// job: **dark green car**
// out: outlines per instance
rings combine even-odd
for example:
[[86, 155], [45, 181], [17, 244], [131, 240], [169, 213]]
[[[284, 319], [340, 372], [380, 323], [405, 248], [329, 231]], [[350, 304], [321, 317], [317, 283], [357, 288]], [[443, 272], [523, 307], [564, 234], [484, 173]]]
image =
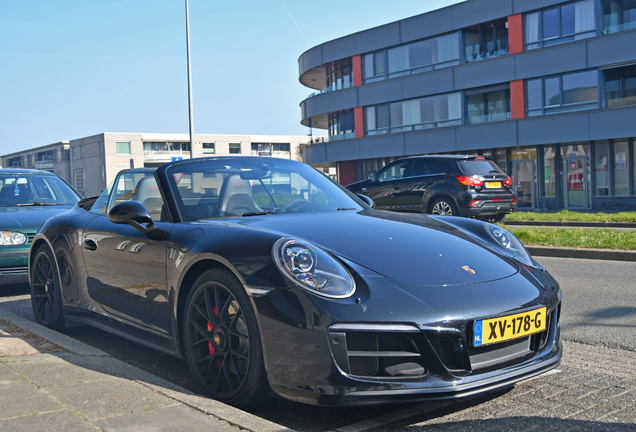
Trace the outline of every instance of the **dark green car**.
[[34, 234], [42, 223], [51, 216], [64, 212], [73, 207], [81, 198], [80, 194], [57, 175], [45, 171], [25, 169], [0, 169], [0, 285], [28, 282], [28, 258], [29, 250]]

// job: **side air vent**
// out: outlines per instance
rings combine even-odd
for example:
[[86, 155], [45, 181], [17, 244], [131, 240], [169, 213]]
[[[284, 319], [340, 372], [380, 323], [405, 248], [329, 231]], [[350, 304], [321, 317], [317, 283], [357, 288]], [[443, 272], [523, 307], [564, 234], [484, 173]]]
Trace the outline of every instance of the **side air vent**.
[[403, 332], [381, 331], [353, 331], [333, 331], [329, 333], [330, 346], [335, 359], [341, 370], [349, 375], [368, 378], [411, 378], [425, 376], [427, 371], [421, 355], [413, 340], [416, 335]]

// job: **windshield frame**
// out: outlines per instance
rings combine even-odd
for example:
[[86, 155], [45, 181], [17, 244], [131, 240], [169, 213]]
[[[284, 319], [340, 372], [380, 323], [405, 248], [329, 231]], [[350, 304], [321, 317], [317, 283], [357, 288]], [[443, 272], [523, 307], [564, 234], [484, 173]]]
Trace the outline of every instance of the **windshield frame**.
[[[6, 185], [6, 179], [15, 178], [13, 179], [26, 178], [29, 185], [29, 192], [33, 193], [35, 191], [31, 189], [37, 186], [32, 179], [41, 179], [45, 187], [54, 195], [62, 194], [54, 200], [50, 198], [34, 197], [26, 202], [15, 202], [11, 204], [0, 203], [0, 207], [11, 208], [21, 208], [33, 206], [75, 206], [83, 197], [71, 185], [62, 178], [52, 173], [34, 172], [4, 172], [0, 171], [0, 183]], [[70, 201], [71, 196], [76, 199]], [[63, 198], [64, 202], [58, 202]], [[17, 185], [22, 183], [15, 183]]]
[[[331, 210], [315, 210], [319, 211], [354, 210], [359, 211], [371, 208], [359, 198], [329, 177], [312, 167], [301, 162], [287, 159], [256, 157], [223, 157], [201, 158], [173, 162], [163, 165], [156, 170], [163, 186], [170, 196], [171, 206], [178, 217], [179, 221], [188, 222], [199, 220], [214, 220], [232, 217], [237, 218], [262, 214], [273, 215], [280, 215], [280, 212], [264, 212], [227, 215], [192, 219], [184, 206], [180, 190], [173, 174], [183, 172], [204, 172], [227, 173], [232, 170], [234, 174], [241, 174], [241, 167], [247, 173], [243, 178], [247, 180], [259, 180], [259, 178], [250, 178], [249, 170], [271, 170], [276, 169], [298, 174], [309, 184], [317, 187], [331, 199], [341, 202], [342, 206], [335, 207]], [[225, 167], [225, 172], [221, 169], [215, 169], [204, 170], [205, 166]], [[265, 188], [272, 199], [271, 190]], [[221, 197], [221, 191], [217, 196]]]

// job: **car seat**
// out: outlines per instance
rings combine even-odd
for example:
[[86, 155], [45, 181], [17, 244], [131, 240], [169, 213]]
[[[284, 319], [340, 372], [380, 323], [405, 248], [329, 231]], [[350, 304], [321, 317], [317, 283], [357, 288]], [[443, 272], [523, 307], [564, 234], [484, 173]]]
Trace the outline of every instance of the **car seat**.
[[262, 213], [263, 211], [253, 200], [253, 192], [251, 184], [248, 180], [241, 179], [240, 175], [236, 174], [231, 174], [225, 179], [220, 192], [220, 199], [219, 216], [240, 215], [247, 213]]

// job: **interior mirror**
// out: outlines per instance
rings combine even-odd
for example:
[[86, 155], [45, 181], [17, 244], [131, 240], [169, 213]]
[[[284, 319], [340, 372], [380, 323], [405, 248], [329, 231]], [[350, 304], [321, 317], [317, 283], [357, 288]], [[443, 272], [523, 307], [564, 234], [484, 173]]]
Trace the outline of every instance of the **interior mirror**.
[[145, 234], [152, 240], [167, 240], [168, 233], [158, 228], [155, 224], [146, 207], [142, 204], [136, 201], [123, 201], [115, 206], [108, 212], [108, 217], [110, 221], [116, 224], [127, 224], [132, 226]]
[[358, 194], [357, 197], [361, 199], [366, 204], [370, 207], [373, 208], [377, 207], [376, 206], [375, 202], [370, 198], [367, 196], [362, 194]]

